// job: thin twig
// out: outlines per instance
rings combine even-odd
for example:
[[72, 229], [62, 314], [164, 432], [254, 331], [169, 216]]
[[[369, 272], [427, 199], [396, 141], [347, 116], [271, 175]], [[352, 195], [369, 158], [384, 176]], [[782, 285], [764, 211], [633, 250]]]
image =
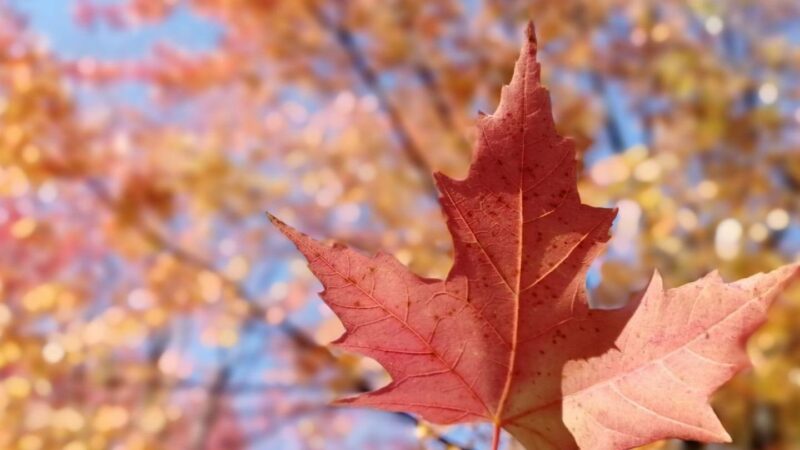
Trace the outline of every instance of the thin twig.
[[341, 23], [335, 22], [311, 2], [306, 0], [305, 4], [310, 13], [322, 28], [331, 33], [341, 48], [347, 55], [357, 75], [361, 81], [377, 99], [380, 106], [389, 120], [394, 135], [409, 160], [421, 174], [421, 179], [425, 187], [434, 198], [438, 195], [430, 175], [432, 171], [420, 148], [413, 138], [404, 121], [398, 109], [391, 101], [388, 95], [381, 85], [377, 74], [368, 62], [366, 57], [357, 44], [352, 32]]
[[422, 60], [418, 60], [414, 65], [414, 73], [426, 92], [428, 97], [433, 104], [433, 108], [441, 124], [455, 137], [460, 151], [469, 155], [470, 151], [470, 144], [464, 136], [459, 130], [451, 107], [442, 93], [438, 81], [432, 68]]
[[231, 365], [226, 364], [219, 368], [209, 388], [209, 399], [201, 420], [199, 427], [199, 433], [196, 438], [193, 448], [200, 450], [208, 448], [208, 438], [213, 430], [220, 412], [220, 406], [228, 385], [233, 369]]

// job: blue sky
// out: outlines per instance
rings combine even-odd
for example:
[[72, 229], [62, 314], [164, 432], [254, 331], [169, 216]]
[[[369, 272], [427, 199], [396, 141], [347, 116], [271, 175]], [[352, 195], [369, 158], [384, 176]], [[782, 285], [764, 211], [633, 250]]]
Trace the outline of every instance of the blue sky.
[[[168, 41], [188, 50], [200, 51], [214, 48], [221, 36], [223, 30], [211, 20], [194, 14], [185, 7], [178, 6], [166, 20], [129, 30], [120, 30], [111, 28], [106, 24], [101, 24], [91, 29], [85, 29], [75, 24], [73, 20], [74, 2], [59, 0], [10, 0], [10, 4], [28, 17], [34, 30], [47, 37], [52, 49], [57, 53], [67, 58], [74, 58], [90, 56], [107, 59], [128, 59], [144, 55], [159, 41]], [[117, 3], [112, 1], [106, 0], [101, 3]]]

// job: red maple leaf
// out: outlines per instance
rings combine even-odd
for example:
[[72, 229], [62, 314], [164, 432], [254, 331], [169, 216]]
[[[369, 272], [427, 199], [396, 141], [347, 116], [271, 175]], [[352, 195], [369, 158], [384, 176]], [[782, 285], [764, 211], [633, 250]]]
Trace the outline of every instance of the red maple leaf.
[[[321, 296], [343, 322], [347, 332], [333, 344], [378, 360], [393, 378], [387, 387], [339, 403], [417, 413], [429, 421], [444, 424], [487, 420], [495, 425], [493, 449], [498, 447], [500, 428], [506, 429], [528, 448], [626, 448], [663, 437], [678, 436], [713, 440], [723, 438], [718, 423], [708, 421], [707, 396], [726, 378], [719, 374], [697, 379], [696, 367], [674, 367], [678, 377], [694, 377], [691, 393], [684, 394], [697, 407], [678, 418], [686, 427], [667, 421], [668, 412], [646, 427], [613, 429], [618, 423], [627, 426], [647, 415], [648, 403], [634, 405], [638, 401], [614, 390], [636, 384], [639, 377], [680, 345], [687, 353], [696, 344], [683, 340], [716, 326], [727, 329], [708, 338], [730, 352], [730, 356], [741, 351], [737, 344], [763, 316], [763, 309], [737, 330], [731, 317], [752, 312], [740, 304], [756, 291], [722, 285], [715, 287], [726, 295], [695, 307], [705, 315], [688, 324], [674, 323], [677, 317], [653, 315], [651, 308], [686, 305], [674, 299], [687, 297], [695, 285], [712, 283], [708, 279], [670, 292], [662, 302], [659, 283], [653, 283], [638, 311], [635, 303], [616, 311], [589, 309], [584, 281], [590, 261], [603, 249], [616, 211], [582, 204], [576, 186], [576, 156], [573, 143], [555, 132], [548, 91], [540, 84], [540, 66], [536, 59], [537, 45], [532, 25], [510, 84], [504, 88], [496, 113], [480, 117], [477, 150], [467, 178], [460, 181], [434, 174], [455, 248], [455, 262], [446, 280], [423, 279], [411, 272], [388, 253], [369, 257], [340, 245], [326, 246], [270, 216], [274, 224], [296, 244], [325, 288]], [[759, 279], [758, 305], [766, 304], [778, 291], [774, 289], [761, 296], [762, 286], [789, 276], [789, 271]], [[684, 398], [643, 380], [641, 386], [658, 391], [653, 398]], [[742, 356], [724, 373], [730, 378]], [[636, 343], [653, 351], [643, 353]], [[715, 356], [699, 352], [711, 361]], [[644, 387], [635, 393], [644, 396]]]
[[767, 309], [774, 299], [797, 274], [799, 265], [793, 263], [766, 274], [759, 274], [726, 285], [716, 272], [690, 284], [664, 291], [660, 275], [655, 274], [638, 307], [616, 342], [616, 348], [590, 361], [569, 361], [564, 370], [564, 420], [581, 448], [604, 449], [627, 449], [665, 438], [677, 438], [707, 442], [729, 442], [730, 438], [708, 403], [710, 395], [737, 372], [749, 365], [743, 342], [765, 319]]

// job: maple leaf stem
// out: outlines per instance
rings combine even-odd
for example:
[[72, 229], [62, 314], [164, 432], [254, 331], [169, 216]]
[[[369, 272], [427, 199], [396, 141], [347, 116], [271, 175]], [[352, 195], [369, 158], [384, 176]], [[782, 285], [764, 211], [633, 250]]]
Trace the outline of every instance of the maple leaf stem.
[[491, 450], [498, 450], [499, 448], [500, 437], [501, 427], [499, 423], [495, 423], [493, 429], [493, 434]]

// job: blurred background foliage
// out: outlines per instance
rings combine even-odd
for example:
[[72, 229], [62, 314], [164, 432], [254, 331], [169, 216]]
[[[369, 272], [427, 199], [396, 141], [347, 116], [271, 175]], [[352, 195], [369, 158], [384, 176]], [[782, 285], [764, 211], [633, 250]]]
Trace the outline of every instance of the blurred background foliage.
[[[385, 248], [422, 275], [443, 277], [451, 264], [450, 244], [430, 180], [434, 169], [462, 177], [469, 162], [477, 111], [493, 112], [502, 85], [509, 80], [526, 20], [536, 20], [545, 77], [561, 131], [577, 140], [581, 153], [581, 192], [587, 204], [619, 206], [620, 214], [608, 252], [593, 267], [590, 279], [596, 304], [623, 303], [658, 268], [673, 287], [718, 268], [728, 280], [771, 269], [800, 257], [800, 4], [795, 0], [557, 0], [438, 0], [71, 0], [0, 0], [0, 413], [0, 447], [10, 449], [481, 449], [491, 436], [485, 426], [437, 427], [404, 415], [329, 407], [330, 399], [383, 385], [387, 376], [373, 361], [327, 349], [342, 327], [315, 295], [318, 288], [298, 254], [268, 225], [264, 209], [317, 236], [333, 236], [369, 252]], [[777, 303], [766, 326], [748, 343], [755, 367], [727, 385], [714, 401], [735, 442], [728, 447], [666, 441], [651, 448], [800, 449], [800, 293], [795, 289]], [[142, 52], [126, 55], [62, 52], [30, 7], [36, 3], [69, 10], [67, 20], [84, 35], [83, 48], [103, 47], [111, 35], [122, 47], [148, 33], [155, 36]], [[211, 42], [203, 47], [186, 46], [169, 36], [186, 22], [200, 24], [187, 35]]]

